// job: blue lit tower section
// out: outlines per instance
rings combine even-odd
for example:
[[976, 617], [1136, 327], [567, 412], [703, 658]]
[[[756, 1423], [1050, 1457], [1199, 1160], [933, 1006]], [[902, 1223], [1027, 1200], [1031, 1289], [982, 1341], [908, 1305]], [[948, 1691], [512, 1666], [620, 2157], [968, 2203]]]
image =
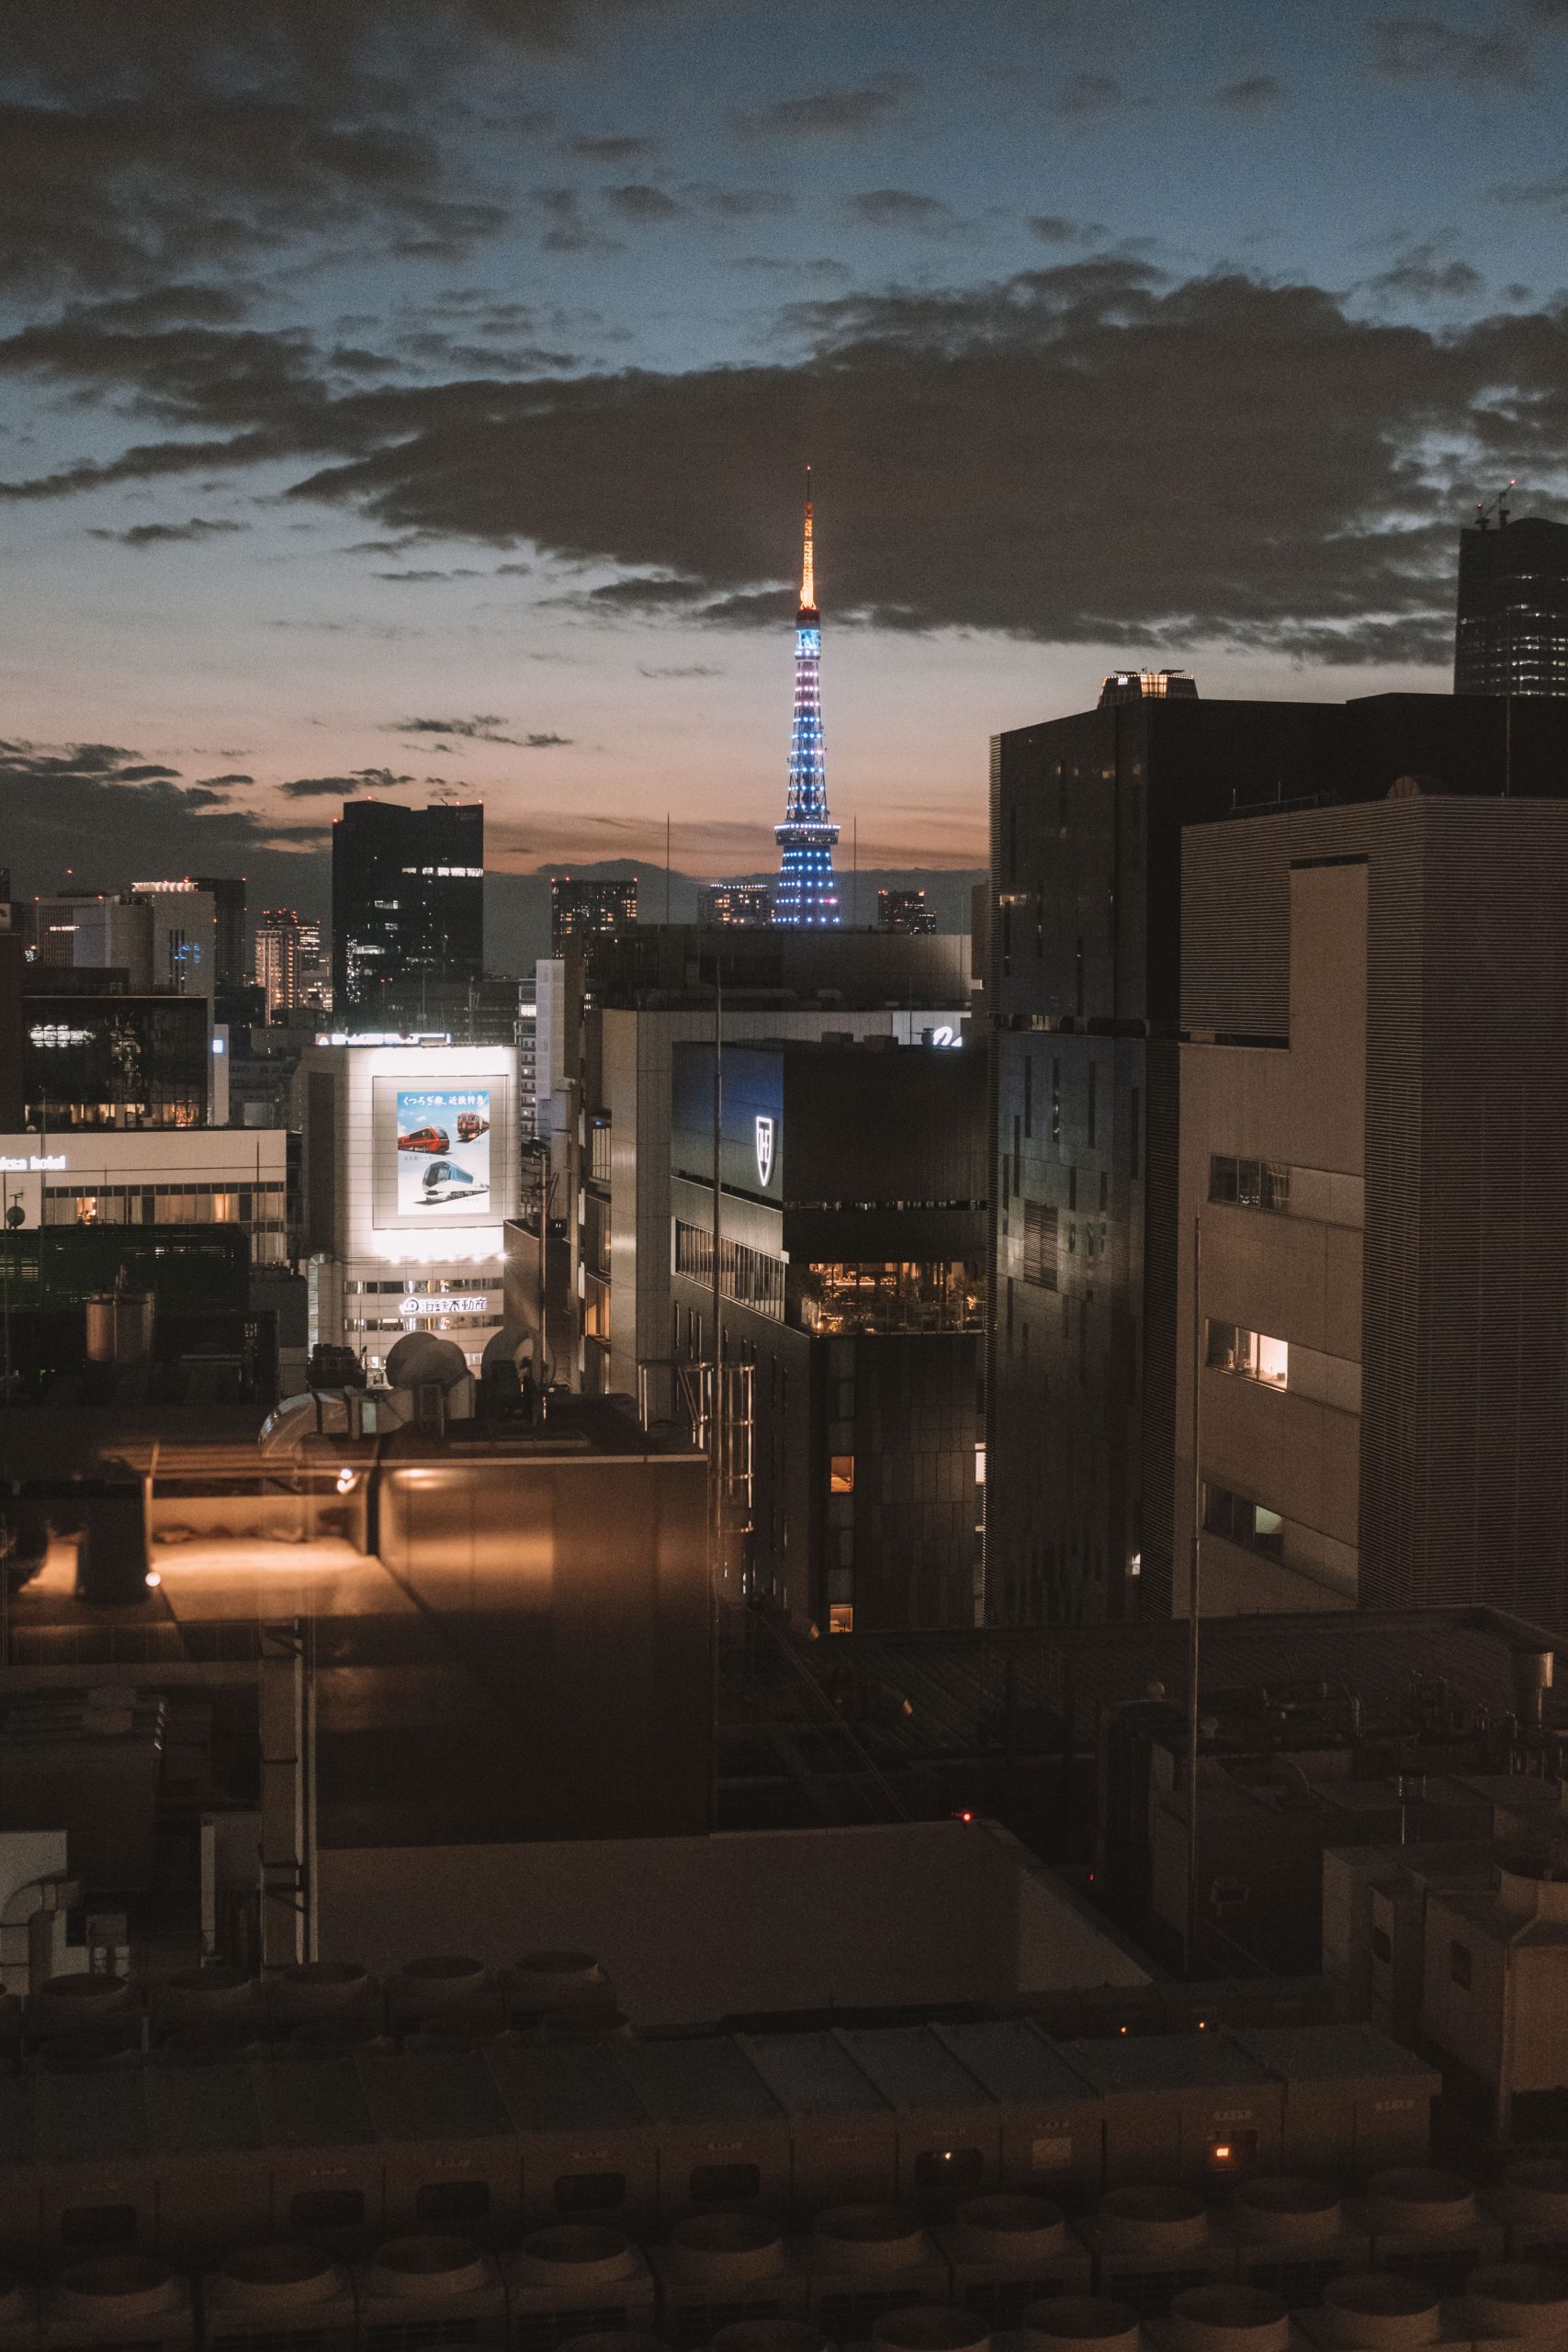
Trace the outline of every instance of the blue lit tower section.
[[795, 640], [795, 688], [785, 821], [774, 828], [781, 853], [780, 878], [774, 892], [773, 923], [793, 927], [837, 927], [840, 920], [832, 854], [840, 830], [828, 817], [819, 676], [821, 635], [815, 590], [811, 486], [808, 468], [805, 513], [803, 568]]

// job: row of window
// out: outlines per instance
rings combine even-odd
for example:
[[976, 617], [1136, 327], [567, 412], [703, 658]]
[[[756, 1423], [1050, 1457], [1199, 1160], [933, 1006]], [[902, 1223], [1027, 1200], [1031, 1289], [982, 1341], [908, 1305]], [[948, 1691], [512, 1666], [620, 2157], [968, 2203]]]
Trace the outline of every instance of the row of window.
[[1286, 1341], [1212, 1318], [1207, 1321], [1207, 1366], [1281, 1390], [1289, 1386], [1289, 1347]]
[[1211, 1157], [1209, 1195], [1211, 1202], [1286, 1213], [1290, 1206], [1290, 1166], [1262, 1159], [1214, 1155]]
[[1203, 1530], [1267, 1557], [1281, 1561], [1284, 1550], [1283, 1516], [1261, 1504], [1222, 1487], [1205, 1482], [1203, 1487]]
[[[785, 1299], [785, 1269], [782, 1261], [721, 1235], [719, 1255], [720, 1295], [782, 1321]], [[713, 1237], [711, 1229], [675, 1221], [674, 1272], [711, 1285], [713, 1278]]]

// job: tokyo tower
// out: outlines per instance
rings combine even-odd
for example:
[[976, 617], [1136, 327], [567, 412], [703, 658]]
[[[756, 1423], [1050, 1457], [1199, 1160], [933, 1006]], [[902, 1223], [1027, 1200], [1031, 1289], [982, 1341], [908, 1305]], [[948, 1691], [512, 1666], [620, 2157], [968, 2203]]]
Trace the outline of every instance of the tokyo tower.
[[795, 698], [785, 820], [774, 828], [781, 853], [780, 878], [774, 893], [773, 924], [793, 927], [837, 927], [840, 920], [832, 854], [840, 829], [829, 820], [827, 803], [819, 676], [821, 633], [815, 592], [811, 478], [807, 468], [802, 577], [796, 620]]

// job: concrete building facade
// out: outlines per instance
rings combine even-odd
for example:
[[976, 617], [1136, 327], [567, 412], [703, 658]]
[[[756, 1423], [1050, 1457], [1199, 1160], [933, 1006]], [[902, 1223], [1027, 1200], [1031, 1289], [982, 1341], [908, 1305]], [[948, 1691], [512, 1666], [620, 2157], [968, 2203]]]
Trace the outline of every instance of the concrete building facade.
[[1435, 779], [1461, 793], [1552, 797], [1568, 775], [1568, 713], [1555, 701], [1386, 695], [1344, 705], [1226, 702], [1141, 694], [1136, 699], [1001, 735], [993, 744], [991, 940], [984, 992], [993, 1046], [993, 1295], [989, 1373], [988, 1611], [998, 1623], [1115, 1619], [1170, 1609], [1176, 1539], [1168, 1471], [1178, 1441], [1177, 1364], [1186, 1342], [1177, 1317], [1183, 828], [1246, 812], [1382, 800], [1402, 775]]
[[[1568, 1399], [1568, 802], [1471, 798], [1408, 788], [1382, 803], [1197, 828], [1186, 837], [1175, 1448], [1176, 1609], [1184, 1610], [1193, 1492], [1190, 1433], [1195, 1327], [1201, 1353], [1204, 1610], [1485, 1603], [1554, 1625], [1568, 1610], [1568, 1504], [1560, 1464]], [[1201, 1220], [1201, 1262], [1195, 1326], [1192, 1244]]]

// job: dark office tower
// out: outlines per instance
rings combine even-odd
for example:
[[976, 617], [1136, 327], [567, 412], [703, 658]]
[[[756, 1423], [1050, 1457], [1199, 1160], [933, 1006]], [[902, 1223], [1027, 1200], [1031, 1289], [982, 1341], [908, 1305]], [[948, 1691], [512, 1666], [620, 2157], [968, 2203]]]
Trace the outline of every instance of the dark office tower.
[[[1170, 1610], [1178, 1350], [1190, 1343], [1177, 1317], [1181, 826], [1271, 808], [1383, 799], [1403, 776], [1483, 796], [1504, 790], [1506, 740], [1515, 794], [1561, 797], [1568, 787], [1568, 706], [1420, 695], [1380, 695], [1344, 705], [1209, 701], [1167, 695], [1140, 697], [998, 737], [992, 748], [992, 926], [985, 999], [993, 1027], [993, 1297], [988, 1386], [987, 1610], [997, 1622], [1114, 1618]], [[1241, 931], [1253, 914], [1238, 902], [1231, 918]]]
[[616, 935], [637, 920], [637, 879], [582, 880], [565, 876], [551, 877], [551, 954], [555, 958], [562, 956], [570, 941]]
[[223, 991], [245, 987], [251, 978], [246, 946], [246, 880], [243, 877], [196, 877], [196, 889], [209, 893], [214, 900], [216, 935], [215, 988]]
[[928, 908], [924, 889], [879, 889], [877, 893], [877, 930], [911, 935], [935, 934], [937, 924], [935, 911]]
[[333, 833], [333, 958], [334, 1011], [341, 1015], [371, 1012], [386, 989], [414, 990], [426, 981], [468, 983], [481, 977], [483, 963], [483, 808], [479, 804], [431, 806], [419, 810], [368, 799], [347, 802]]
[[1150, 699], [1196, 699], [1199, 691], [1193, 674], [1185, 671], [1165, 670], [1156, 672], [1127, 670], [1108, 673], [1102, 683], [1100, 707]]
[[773, 891], [768, 884], [740, 881], [737, 882], [717, 882], [704, 887], [699, 896], [699, 923], [703, 928], [764, 929], [771, 925], [773, 914]]
[[1463, 695], [1568, 696], [1568, 526], [1538, 518], [1510, 519], [1506, 503], [1501, 503], [1495, 526], [1484, 515], [1461, 534], [1454, 692]]

